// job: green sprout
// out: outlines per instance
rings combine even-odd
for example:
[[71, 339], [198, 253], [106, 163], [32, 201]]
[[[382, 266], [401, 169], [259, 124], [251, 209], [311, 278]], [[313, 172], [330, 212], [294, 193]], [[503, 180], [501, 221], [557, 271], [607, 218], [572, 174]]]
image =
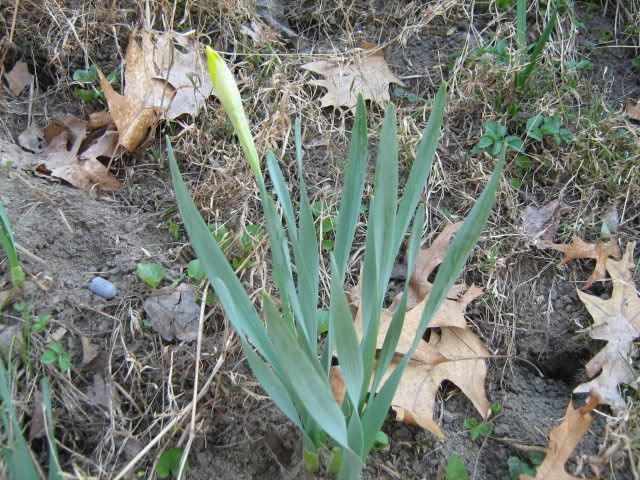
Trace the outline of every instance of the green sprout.
[[496, 122], [488, 121], [483, 124], [484, 133], [470, 153], [474, 154], [478, 154], [482, 152], [487, 152], [490, 156], [495, 157], [505, 152], [507, 147], [519, 152], [523, 152], [523, 142], [518, 136], [512, 135], [507, 135], [507, 127]]
[[148, 286], [152, 288], [155, 288], [160, 285], [164, 278], [166, 273], [165, 268], [161, 265], [157, 263], [139, 263], [137, 266], [136, 271], [139, 278]]
[[70, 369], [71, 363], [71, 358], [68, 352], [64, 348], [60, 342], [50, 342], [46, 347], [41, 357], [41, 362], [44, 364], [57, 364], [61, 372], [66, 372]]
[[558, 145], [571, 141], [572, 137], [571, 133], [568, 129], [564, 128], [562, 122], [559, 117], [555, 116], [547, 117], [541, 114], [538, 114], [528, 119], [526, 126], [526, 136], [543, 143], [546, 138], [550, 138]]
[[[330, 272], [328, 329], [323, 342], [319, 342], [318, 332], [320, 291], [320, 250], [312, 211], [303, 177], [303, 153], [300, 118], [295, 120], [294, 133], [299, 196], [295, 211], [289, 188], [274, 153], [267, 152], [265, 157], [271, 183], [280, 203], [280, 211], [267, 188], [248, 123], [233, 76], [218, 54], [208, 49], [210, 71], [215, 91], [233, 124], [258, 186], [272, 254], [272, 276], [278, 296], [277, 301], [267, 292], [263, 292], [261, 315], [239, 280], [194, 203], [180, 172], [171, 143], [167, 140], [168, 158], [176, 197], [185, 229], [224, 310], [236, 330], [249, 365], [264, 390], [285, 415], [303, 432], [305, 466], [311, 471], [319, 468], [318, 448], [327, 448], [340, 454], [332, 455], [332, 465], [338, 472], [338, 480], [358, 480], [368, 455], [374, 447], [405, 368], [415, 352], [430, 321], [458, 277], [486, 224], [500, 180], [505, 160], [505, 148], [498, 158], [494, 172], [454, 239], [438, 271], [411, 347], [387, 376], [404, 322], [408, 291], [407, 283], [381, 350], [376, 349], [381, 314], [394, 263], [408, 233], [408, 279], [415, 264], [425, 220], [425, 205], [418, 206], [433, 163], [445, 110], [446, 84], [440, 86], [400, 199], [398, 171], [399, 162], [396, 111], [393, 104], [387, 106], [381, 132], [371, 199], [367, 214], [361, 293], [363, 338], [359, 341], [344, 289], [356, 228], [360, 215], [368, 162], [367, 121], [363, 96], [358, 98], [342, 196], [337, 218], [334, 241], [329, 257]], [[335, 353], [346, 385], [346, 394], [341, 405], [334, 398], [328, 377]]]
[[3, 206], [4, 205], [0, 204], [0, 246], [4, 251], [9, 263], [10, 273], [12, 283], [15, 288], [19, 289], [23, 287], [25, 280], [25, 276], [18, 257], [15, 242], [9, 221]]

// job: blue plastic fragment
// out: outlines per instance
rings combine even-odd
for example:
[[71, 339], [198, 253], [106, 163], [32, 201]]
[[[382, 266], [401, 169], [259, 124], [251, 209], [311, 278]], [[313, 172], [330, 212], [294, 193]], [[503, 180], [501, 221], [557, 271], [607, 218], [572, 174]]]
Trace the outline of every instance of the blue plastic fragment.
[[90, 291], [99, 296], [104, 298], [108, 300], [113, 299], [117, 294], [117, 289], [115, 285], [109, 281], [101, 277], [94, 277], [91, 281], [89, 285]]

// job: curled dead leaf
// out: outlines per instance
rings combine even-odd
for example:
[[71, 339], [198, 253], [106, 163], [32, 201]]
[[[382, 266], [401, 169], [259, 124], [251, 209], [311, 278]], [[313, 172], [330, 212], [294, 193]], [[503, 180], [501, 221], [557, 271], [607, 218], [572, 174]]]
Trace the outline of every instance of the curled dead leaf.
[[560, 223], [561, 215], [564, 210], [559, 200], [554, 200], [539, 208], [531, 205], [526, 206], [524, 210], [521, 214], [521, 232], [527, 237], [529, 241], [535, 245], [552, 243]]
[[640, 100], [635, 101], [631, 99], [627, 99], [626, 110], [627, 116], [631, 119], [640, 121]]
[[9, 86], [9, 90], [16, 96], [19, 96], [26, 88], [30, 86], [33, 80], [33, 75], [29, 73], [27, 64], [22, 61], [18, 61], [13, 67], [11, 71], [5, 74]]
[[362, 93], [364, 99], [383, 105], [390, 100], [389, 89], [390, 83], [404, 85], [402, 81], [397, 78], [390, 69], [381, 50], [369, 43], [363, 43], [361, 52], [348, 61], [321, 60], [308, 63], [301, 67], [305, 69], [323, 76], [323, 80], [314, 80], [308, 83], [327, 89], [326, 93], [321, 100], [321, 106], [338, 108], [342, 106], [354, 109], [357, 101], [357, 94]]
[[520, 475], [520, 480], [578, 480], [578, 478], [567, 473], [564, 466], [574, 450], [588, 430], [593, 420], [590, 412], [599, 404], [599, 398], [595, 394], [588, 404], [579, 409], [575, 409], [571, 400], [568, 405], [565, 416], [561, 424], [551, 430], [548, 449], [545, 458], [541, 465], [537, 467], [535, 479], [527, 475]]
[[564, 257], [561, 262], [565, 264], [574, 259], [596, 259], [596, 264], [592, 273], [585, 283], [585, 288], [589, 288], [594, 282], [606, 280], [606, 263], [608, 257], [620, 258], [620, 251], [616, 237], [612, 237], [606, 244], [599, 239], [595, 244], [587, 243], [578, 236], [574, 236], [571, 243], [567, 244], [550, 244], [549, 247], [564, 253]]

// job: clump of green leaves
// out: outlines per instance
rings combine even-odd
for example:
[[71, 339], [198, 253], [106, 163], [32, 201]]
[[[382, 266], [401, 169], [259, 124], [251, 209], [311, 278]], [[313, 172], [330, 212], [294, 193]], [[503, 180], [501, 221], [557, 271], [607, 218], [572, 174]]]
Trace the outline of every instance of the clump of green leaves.
[[[418, 205], [433, 162], [445, 109], [446, 85], [440, 86], [402, 194], [399, 199], [398, 165], [399, 161], [396, 112], [392, 104], [387, 107], [380, 136], [372, 196], [367, 214], [366, 241], [363, 257], [361, 300], [364, 338], [358, 339], [344, 289], [344, 284], [364, 191], [368, 153], [366, 112], [362, 95], [358, 99], [342, 195], [335, 228], [335, 240], [329, 253], [330, 273], [328, 329], [324, 342], [318, 342], [320, 287], [320, 249], [313, 214], [303, 177], [303, 152], [300, 120], [296, 119], [294, 131], [296, 159], [300, 195], [295, 210], [288, 186], [274, 154], [267, 151], [266, 162], [272, 186], [279, 199], [284, 225], [275, 202], [267, 187], [239, 93], [229, 69], [217, 52], [207, 49], [209, 67], [214, 87], [240, 140], [246, 158], [254, 173], [260, 195], [273, 261], [272, 277], [279, 299], [275, 300], [264, 291], [260, 315], [197, 209], [180, 174], [173, 150], [168, 142], [168, 158], [181, 216], [196, 253], [230, 321], [237, 331], [243, 351], [252, 370], [263, 388], [282, 411], [303, 433], [305, 464], [311, 469], [318, 469], [318, 448], [340, 451], [337, 468], [339, 480], [359, 479], [365, 461], [374, 446], [405, 368], [416, 350], [430, 321], [456, 280], [487, 221], [503, 169], [505, 148], [500, 153], [495, 171], [455, 237], [439, 269], [410, 349], [388, 375], [404, 320], [408, 290], [406, 285], [381, 351], [376, 348], [381, 313], [394, 263], [408, 233], [408, 278], [412, 274], [425, 220], [425, 207]], [[347, 387], [342, 406], [336, 403], [328, 379], [334, 351]]]
[[47, 365], [56, 364], [61, 372], [67, 372], [71, 366], [71, 357], [60, 342], [56, 341], [47, 344], [41, 358], [41, 362]]
[[[178, 478], [180, 464], [183, 453], [183, 448], [172, 448], [162, 452], [158, 460], [155, 471], [156, 474], [159, 478], [164, 479], [169, 477]], [[187, 458], [183, 471], [183, 475], [189, 468], [189, 463]]]
[[572, 141], [572, 135], [570, 131], [564, 127], [561, 119], [557, 116], [546, 116], [542, 114], [538, 114], [528, 119], [526, 126], [526, 135], [531, 138], [540, 142], [543, 142], [547, 139], [551, 139], [555, 144], [559, 145]]
[[507, 127], [496, 122], [490, 121], [483, 123], [484, 132], [476, 145], [471, 152], [473, 154], [478, 154], [482, 152], [486, 152], [491, 156], [496, 157], [502, 153], [508, 148], [510, 148], [518, 152], [523, 152], [523, 142], [521, 138], [515, 135], [507, 135]]
[[25, 280], [25, 276], [18, 257], [15, 242], [9, 221], [3, 206], [4, 205], [0, 204], [0, 246], [7, 257], [9, 264], [11, 280], [15, 288], [22, 288]]
[[446, 467], [444, 476], [445, 480], [468, 480], [468, 475], [466, 467], [461, 457], [457, 455], [451, 455], [448, 459]]
[[157, 263], [139, 263], [136, 268], [136, 272], [139, 278], [148, 286], [152, 288], [155, 288], [160, 285], [164, 278], [165, 278], [166, 272], [165, 268], [161, 265]]
[[[105, 99], [103, 90], [99, 85], [98, 70], [97, 66], [93, 65], [87, 69], [81, 69], [75, 70], [72, 77], [75, 83], [80, 86], [74, 91], [74, 95], [85, 103], [90, 103], [96, 100], [104, 101]], [[121, 72], [120, 68], [116, 68], [109, 73], [106, 78], [111, 85], [116, 85], [120, 80], [120, 76]]]
[[507, 464], [511, 480], [519, 480], [521, 475], [527, 475], [533, 478], [536, 478], [536, 467], [542, 464], [545, 456], [544, 453], [537, 452], [529, 453], [529, 460], [524, 460], [516, 456], [512, 456], [507, 459]]

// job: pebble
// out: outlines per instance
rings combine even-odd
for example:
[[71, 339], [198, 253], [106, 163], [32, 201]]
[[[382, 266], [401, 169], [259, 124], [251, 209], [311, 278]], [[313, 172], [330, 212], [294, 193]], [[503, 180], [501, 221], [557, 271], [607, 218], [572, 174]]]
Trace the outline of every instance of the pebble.
[[99, 296], [108, 300], [113, 299], [117, 294], [117, 289], [115, 285], [107, 280], [101, 277], [94, 277], [91, 281], [89, 285], [89, 290], [93, 293]]

